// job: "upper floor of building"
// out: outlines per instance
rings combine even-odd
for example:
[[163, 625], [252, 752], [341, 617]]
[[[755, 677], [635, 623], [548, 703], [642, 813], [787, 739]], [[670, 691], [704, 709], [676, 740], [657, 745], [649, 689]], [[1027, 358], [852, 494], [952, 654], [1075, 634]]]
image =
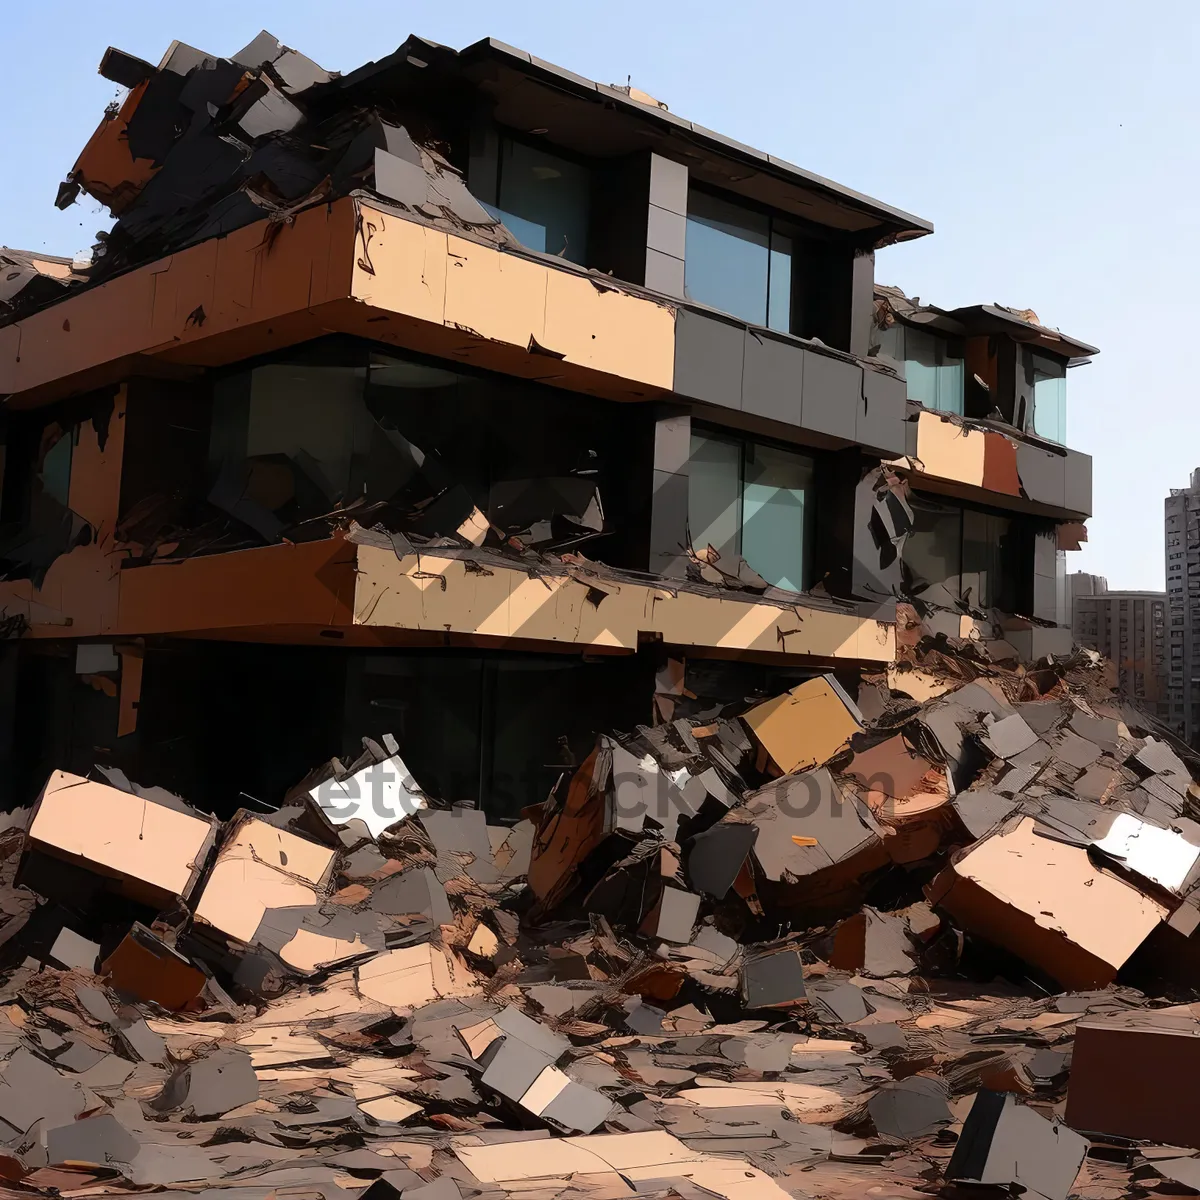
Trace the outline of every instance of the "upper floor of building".
[[[929, 223], [682, 120], [639, 92], [592, 83], [489, 40], [459, 53], [412, 38], [393, 55], [339, 78], [265, 35], [227, 60], [175, 43], [157, 67], [110, 49], [100, 70], [130, 92], [103, 120], [62, 186], [60, 204], [86, 190], [117, 217], [91, 265], [13, 255], [0, 310], [0, 392], [5, 400], [5, 571], [47, 627], [65, 620], [54, 580], [103, 578], [109, 597], [72, 627], [134, 634], [159, 613], [146, 597], [167, 586], [175, 606], [225, 578], [203, 560], [234, 549], [323, 573], [351, 627], [394, 607], [396, 587], [375, 605], [345, 599], [366, 585], [361, 561], [382, 549], [280, 551], [327, 539], [327, 521], [403, 510], [410, 535], [442, 540], [451, 560], [515, 536], [525, 550], [589, 541], [608, 568], [710, 582], [741, 578], [743, 560], [764, 586], [793, 596], [824, 584], [811, 607], [851, 619], [794, 653], [877, 659], [877, 632], [853, 604], [949, 581], [948, 600], [1051, 615], [1055, 550], [1090, 510], [1090, 461], [1047, 436], [1043, 359], [1067, 362], [1084, 349], [1022, 314], [937, 314], [874, 284], [874, 250], [931, 231]], [[666, 619], [673, 607], [632, 586], [623, 621], [567, 640], [626, 649], [641, 636], [707, 639], [724, 650], [800, 645], [786, 606], [760, 629], [737, 605], [704, 632]], [[479, 634], [480, 614], [432, 612], [423, 550], [404, 567], [412, 609], [392, 616], [406, 626]], [[222, 617], [226, 629], [258, 627], [278, 587]], [[318, 636], [330, 589], [322, 583], [290, 623]], [[109, 558], [72, 575], [58, 564], [90, 538]], [[495, 630], [533, 629], [512, 615], [515, 585], [505, 576]], [[957, 402], [947, 366], [957, 352], [972, 369]], [[932, 328], [947, 346], [930, 354], [917, 337]], [[575, 583], [585, 615], [601, 587]], [[483, 574], [456, 566], [477, 592]], [[174, 496], [169, 516], [147, 504]]]

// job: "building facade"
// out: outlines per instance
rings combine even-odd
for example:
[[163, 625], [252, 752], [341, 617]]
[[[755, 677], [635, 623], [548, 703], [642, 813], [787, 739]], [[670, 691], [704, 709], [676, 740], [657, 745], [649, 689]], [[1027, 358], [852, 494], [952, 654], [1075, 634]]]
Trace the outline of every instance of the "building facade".
[[1102, 577], [1079, 574], [1073, 577], [1073, 636], [1078, 643], [1096, 650], [1111, 660], [1117, 670], [1117, 686], [1122, 696], [1165, 721], [1170, 721], [1167, 674], [1167, 594], [1141, 591], [1108, 591]]
[[1200, 469], [1192, 472], [1187, 488], [1173, 489], [1164, 501], [1165, 556], [1169, 628], [1168, 687], [1170, 725], [1177, 734], [1194, 746], [1200, 736], [1200, 473]]
[[227, 60], [176, 43], [157, 67], [110, 49], [100, 71], [129, 92], [99, 126], [60, 190], [60, 206], [87, 192], [117, 217], [90, 266], [12, 253], [0, 305], [4, 470], [0, 549], [0, 764], [10, 804], [27, 801], [53, 766], [80, 772], [101, 761], [222, 812], [249, 798], [272, 804], [314, 764], [390, 734], [425, 791], [511, 817], [538, 801], [604, 730], [711, 709], [832, 671], [850, 695], [896, 658], [898, 602], [947, 636], [974, 638], [996, 660], [1069, 651], [1056, 576], [1060, 551], [1078, 546], [1091, 505], [1091, 459], [1066, 445], [1066, 369], [1096, 352], [1019, 309], [925, 307], [874, 281], [876, 251], [933, 232], [928, 222], [682, 119], [639, 91], [598, 85], [489, 39], [457, 52], [418, 39], [346, 76], [334, 76], [265, 35]]
[[[1075, 596], [1093, 596], [1102, 595], [1109, 590], [1109, 581], [1102, 575], [1088, 575], [1086, 571], [1064, 571], [1062, 573], [1062, 598], [1061, 611], [1067, 616], [1060, 619], [1060, 624], [1069, 623], [1075, 636], [1075, 640], [1079, 641], [1079, 632], [1075, 625]], [[1067, 557], [1063, 552], [1062, 557]]]

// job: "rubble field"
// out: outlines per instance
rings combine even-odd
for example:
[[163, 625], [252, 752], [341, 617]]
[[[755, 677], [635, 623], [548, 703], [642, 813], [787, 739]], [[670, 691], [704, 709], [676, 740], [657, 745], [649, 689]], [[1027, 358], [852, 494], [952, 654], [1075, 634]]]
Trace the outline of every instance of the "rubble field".
[[1114, 695], [1111, 665], [1087, 650], [1025, 668], [995, 661], [970, 638], [930, 632], [913, 606], [900, 605], [900, 661], [862, 684], [856, 701], [828, 674], [772, 699], [713, 705], [690, 694], [683, 661], [660, 672], [655, 724], [599, 737], [594, 752], [512, 826], [422, 793], [394, 739], [318, 768], [271, 811], [242, 811], [225, 822], [101, 765], [86, 779], [56, 771], [31, 810], [7, 815], [0, 870], [0, 1172], [4, 1195], [88, 1196], [132, 1192], [432, 1200], [670, 1197], [902, 1197], [980, 1187], [1055, 1200], [1200, 1191], [1200, 1095], [1187, 1063], [1198, 1054], [1200, 795], [1188, 750]]

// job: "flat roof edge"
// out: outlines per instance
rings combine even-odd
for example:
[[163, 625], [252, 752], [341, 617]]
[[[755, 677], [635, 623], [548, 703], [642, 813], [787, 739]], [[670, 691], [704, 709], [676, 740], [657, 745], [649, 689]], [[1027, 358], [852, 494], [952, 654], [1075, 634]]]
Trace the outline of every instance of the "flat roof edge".
[[609, 98], [641, 116], [688, 133], [714, 145], [724, 153], [747, 159], [762, 168], [810, 187], [819, 189], [869, 212], [897, 227], [897, 232], [908, 233], [909, 239], [934, 233], [932, 222], [782, 159], [758, 150], [663, 109], [658, 109], [631, 98], [621, 90], [590, 80], [497, 39], [488, 37], [471, 44], [458, 52], [459, 57], [478, 56], [488, 52], [512, 60], [525, 68], [551, 75], [560, 83]]

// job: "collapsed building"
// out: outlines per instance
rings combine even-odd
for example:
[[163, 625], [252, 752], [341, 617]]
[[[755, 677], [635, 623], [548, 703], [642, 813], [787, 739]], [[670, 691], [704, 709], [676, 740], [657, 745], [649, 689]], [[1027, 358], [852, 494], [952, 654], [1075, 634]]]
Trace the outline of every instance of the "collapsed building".
[[108, 111], [60, 189], [60, 205], [87, 192], [117, 217], [87, 268], [10, 253], [0, 320], [0, 395], [5, 396], [0, 733], [8, 804], [28, 803], [52, 768], [84, 772], [98, 756], [226, 815], [241, 795], [272, 803], [316, 762], [392, 731], [428, 793], [512, 818], [590, 751], [596, 731], [647, 722], [672, 663], [687, 661], [686, 689], [712, 701], [774, 694], [830, 670], [853, 697], [861, 673], [894, 660], [896, 596], [910, 595], [948, 631], [978, 618], [985, 645], [1029, 659], [1070, 649], [1070, 630], [1056, 620], [1056, 549], [1077, 544], [1091, 506], [1090, 458], [1062, 444], [1064, 368], [1093, 350], [1020, 313], [988, 305], [944, 314], [874, 285], [875, 249], [931, 232], [928, 223], [683, 120], [639, 92], [596, 85], [491, 40], [458, 53], [414, 38], [390, 56], [338, 77], [265, 34], [228, 59], [175, 44], [158, 67], [110, 49], [100, 72], [129, 91]]
[[175, 43], [157, 67], [110, 48], [100, 72], [124, 87], [59, 190], [62, 206], [87, 192], [117, 218], [88, 264], [4, 250], [0, 318], [4, 456], [0, 597], [0, 752], [7, 830], [0, 837], [0, 1187], [20, 1196], [141, 1190], [456, 1200], [513, 1196], [754, 1200], [987, 1186], [1058, 1200], [1200, 1186], [1191, 1096], [1169, 1100], [1161, 1078], [1197, 1044], [1200, 793], [1189, 748], [1117, 694], [1113, 665], [1073, 646], [1056, 579], [1091, 510], [1091, 460], [1065, 445], [1065, 372], [1097, 352], [1022, 311], [989, 304], [943, 311], [874, 282], [876, 250], [932, 231], [926, 222], [683, 120], [638, 89], [599, 86], [491, 40], [456, 52], [413, 37], [391, 56], [339, 77], [264, 34], [227, 60]]

